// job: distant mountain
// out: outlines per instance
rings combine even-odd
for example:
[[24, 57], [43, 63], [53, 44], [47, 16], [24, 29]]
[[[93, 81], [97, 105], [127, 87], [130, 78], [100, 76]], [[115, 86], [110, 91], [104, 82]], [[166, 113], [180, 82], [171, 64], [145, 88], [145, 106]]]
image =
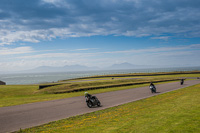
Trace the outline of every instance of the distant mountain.
[[135, 65], [130, 63], [124, 62], [126, 63], [114, 64], [106, 69], [113, 70], [127, 69], [134, 69], [147, 68], [147, 66], [141, 65]]
[[117, 64], [113, 64], [112, 66], [105, 68], [101, 68], [101, 69], [97, 67], [91, 67], [80, 65], [68, 65], [61, 67], [57, 67], [45, 66], [41, 66], [31, 70], [25, 71], [28, 72], [34, 73], [49, 72], [68, 72], [83, 71], [101, 70], [114, 70], [129, 69], [136, 69], [145, 68], [145, 66], [139, 65], [135, 65], [125, 62], [126, 63]]
[[149, 66], [143, 65], [135, 65], [130, 63], [124, 62], [126, 63], [114, 64], [109, 67], [102, 68], [94, 67], [90, 67], [82, 65], [68, 65], [61, 67], [44, 66], [42, 66], [32, 69], [20, 71], [4, 72], [0, 73], [0, 74], [15, 73], [40, 73], [57, 72], [73, 72], [84, 71], [88, 71], [105, 70], [118, 70], [133, 69], [137, 69], [152, 68], [156, 68], [156, 66], [151, 66], [147, 65]]
[[78, 71], [85, 71], [98, 70], [98, 68], [96, 67], [89, 67], [81, 65], [65, 65], [67, 66], [59, 67], [43, 66], [38, 67], [34, 69], [28, 70], [25, 72], [30, 72], [32, 73], [35, 72], [33, 73], [40, 72], [38, 73], [43, 72], [63, 72]]

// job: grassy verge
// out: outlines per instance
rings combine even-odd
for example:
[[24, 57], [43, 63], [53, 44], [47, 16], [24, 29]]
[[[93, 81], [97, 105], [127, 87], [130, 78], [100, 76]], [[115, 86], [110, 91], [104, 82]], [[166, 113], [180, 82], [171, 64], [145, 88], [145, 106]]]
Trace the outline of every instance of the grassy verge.
[[[36, 102], [39, 102], [53, 100], [67, 98], [79, 96], [83, 96], [84, 94], [84, 92], [78, 92], [59, 94], [52, 94], [38, 93], [38, 86], [34, 85], [33, 86], [29, 85], [22, 85], [18, 86], [16, 85], [13, 85], [9, 86], [0, 86], [0, 107], [10, 106], [24, 104]], [[92, 90], [88, 91], [92, 94], [95, 94], [100, 93], [114, 91], [128, 89], [136, 88], [140, 87], [147, 86], [147, 84], [142, 84], [144, 85], [137, 85], [122, 87], [116, 87], [104, 89]]]
[[185, 75], [192, 74], [190, 75], [197, 74], [199, 75], [200, 73], [200, 71], [184, 71], [180, 72], [176, 71], [178, 72], [164, 72], [148, 73], [134, 73], [122, 74], [118, 74], [102, 75], [94, 76], [79, 78], [66, 80], [62, 80], [59, 82], [72, 81], [77, 81], [77, 80], [79, 81], [84, 80], [82, 81], [87, 80], [103, 79], [116, 78], [114, 79], [121, 78], [129, 78], [142, 77], [140, 76], [144, 77], [159, 76], [174, 76], [176, 75], [180, 77], [179, 75]]
[[178, 78], [148, 78], [144, 79], [131, 79], [115, 80], [97, 81], [81, 82], [75, 83], [69, 84], [71, 83], [65, 84], [54, 86], [48, 87], [41, 90], [38, 92], [45, 92], [50, 94], [54, 93], [53, 94], [65, 93], [72, 92], [84, 91], [97, 89], [108, 88], [118, 87], [122, 86], [126, 86], [142, 84], [146, 84], [152, 82], [156, 83], [160, 82], [177, 81], [180, 79]]
[[200, 132], [200, 103], [200, 84], [197, 85], [181, 89], [171, 92], [159, 95], [138, 101], [99, 111], [69, 118], [53, 122], [40, 126], [23, 130], [20, 132], [42, 132], [46, 133], [53, 132], [89, 132], [107, 132], [120, 133], [131, 132], [135, 133], [142, 132], [178, 132], [180, 133], [185, 132]]
[[[93, 89], [108, 88], [115, 87], [132, 85], [137, 84], [143, 84], [151, 82], [159, 82], [173, 80], [178, 80], [181, 78], [193, 77], [194, 78], [200, 77], [200, 71], [194, 71], [190, 72], [180, 72], [156, 73], [152, 73], [128, 74], [120, 74], [112, 75], [94, 76], [74, 79], [73, 81], [69, 80], [65, 82], [59, 82], [63, 84], [47, 87], [42, 89], [40, 92], [51, 93], [49, 94], [56, 93], [54, 94], [63, 93], [78, 91], [85, 91]], [[115, 77], [114, 79], [110, 76], [114, 76]]]
[[[121, 85], [121, 87], [114, 87], [104, 88], [96, 90], [89, 90], [90, 93], [93, 94], [119, 90], [135, 88], [145, 86], [149, 85], [148, 84], [134, 85], [127, 86], [123, 86], [123, 84], [132, 83], [146, 82], [159, 80], [170, 79], [179, 78], [176, 76], [183, 77], [200, 77], [200, 74], [182, 74], [176, 75], [178, 74], [174, 75], [169, 75], [149, 76], [144, 76], [146, 77], [141, 76], [140, 79], [127, 79], [124, 77], [126, 79], [111, 80], [113, 79], [107, 80], [93, 81], [77, 82], [73, 82], [61, 85], [50, 87], [48, 87], [44, 89], [38, 90], [39, 86], [37, 85], [0, 85], [0, 107], [2, 107], [16, 105], [29, 103], [38, 102], [51, 100], [60, 99], [78, 96], [82, 96], [84, 92], [77, 92], [62, 94], [53, 94], [53, 92], [66, 91], [66, 90], [84, 88], [92, 87], [90, 88], [97, 87], [113, 85]], [[168, 82], [164, 82], [162, 83], [166, 83]]]

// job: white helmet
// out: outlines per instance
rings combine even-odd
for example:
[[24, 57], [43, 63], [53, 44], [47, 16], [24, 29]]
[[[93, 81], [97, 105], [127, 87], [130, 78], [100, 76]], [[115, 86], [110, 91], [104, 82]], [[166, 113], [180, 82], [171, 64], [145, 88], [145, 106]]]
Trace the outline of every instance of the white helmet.
[[85, 96], [88, 95], [88, 92], [85, 92], [84, 94]]

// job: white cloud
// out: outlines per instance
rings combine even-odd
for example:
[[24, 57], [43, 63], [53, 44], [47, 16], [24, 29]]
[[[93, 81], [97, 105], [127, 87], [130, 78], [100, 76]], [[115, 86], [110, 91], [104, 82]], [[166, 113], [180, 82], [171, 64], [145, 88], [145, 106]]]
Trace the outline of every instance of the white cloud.
[[73, 51], [85, 51], [97, 49], [99, 48], [83, 48], [85, 49], [80, 49], [70, 50]]
[[199, 44], [192, 44], [194, 45], [182, 46], [168, 47], [164, 47], [156, 48], [158, 47], [153, 48], [139, 49], [124, 50], [122, 51], [112, 51], [104, 52], [102, 53], [113, 54], [118, 54], [123, 53], [121, 54], [130, 53], [136, 53], [134, 54], [139, 53], [157, 53], [161, 52], [172, 51], [187, 50], [191, 49], [195, 47], [199, 47]]
[[158, 39], [167, 41], [170, 37], [168, 36], [161, 36], [159, 37], [151, 37], [151, 39]]
[[27, 56], [16, 57], [18, 58], [27, 59], [31, 59], [36, 58], [34, 59], [47, 58], [72, 58], [76, 56], [81, 56], [81, 54], [79, 53], [48, 53], [44, 54], [39, 54]]
[[[96, 52], [89, 48], [81, 49], [77, 51], [71, 51], [65, 52], [60, 52], [60, 49], [56, 50], [56, 49], [53, 50], [35, 51], [30, 47], [5, 48], [0, 48], [0, 56], [5, 57], [5, 56], [14, 55], [9, 58], [7, 57], [4, 59], [1, 58], [0, 65], [0, 71], [7, 70], [21, 70], [34, 68], [40, 66], [59, 66], [79, 64], [83, 65], [94, 66], [98, 66], [103, 67], [111, 65], [117, 62], [120, 63], [124, 62], [124, 61], [139, 65], [151, 65], [152, 63], [156, 65], [163, 65], [163, 66], [167, 65], [169, 66], [173, 64], [180, 65], [185, 63], [189, 64], [190, 63], [196, 65], [200, 64], [199, 60], [200, 52], [200, 44], [193, 44], [189, 45], [185, 45], [172, 47], [148, 48], [140, 49], [135, 49], [116, 51]], [[92, 51], [82, 52], [82, 50], [90, 49]]]
[[[200, 13], [199, 2], [195, 0], [185, 1], [180, 0], [172, 1], [162, 1], [130, 0], [114, 0], [110, 1], [104, 0], [100, 1], [96, 0], [92, 2], [88, 1], [66, 0], [44, 0], [40, 1], [36, 0], [30, 1], [25, 0], [17, 1], [13, 1], [12, 6], [9, 0], [2, 2], [0, 1], [1, 16], [0, 25], [0, 45], [6, 45], [21, 41], [24, 42], [39, 42], [42, 40], [50, 40], [54, 38], [81, 37], [99, 35], [129, 36], [140, 37], [152, 37], [152, 39], [162, 39], [166, 40], [170, 38], [168, 37], [159, 36], [163, 34], [178, 36], [184, 35], [186, 38], [193, 37], [200, 37], [199, 30], [200, 32]], [[22, 2], [24, 6], [21, 6]]]
[[[51, 58], [63, 58], [72, 59], [72, 60], [76, 58], [86, 58], [90, 57], [101, 56], [107, 54], [113, 55], [124, 54], [147, 54], [145, 53], [152, 54], [159, 54], [166, 55], [168, 54], [166, 53], [171, 53], [167, 55], [173, 55], [172, 54], [173, 52], [174, 56], [176, 54], [178, 55], [183, 54], [181, 55], [192, 53], [192, 50], [196, 50], [200, 49], [200, 44], [192, 44], [192, 45], [169, 47], [152, 48], [140, 49], [134, 49], [118, 51], [111, 51], [99, 52], [95, 52], [79, 53], [75, 51], [81, 51], [97, 49], [98, 48], [89, 48], [72, 50], [70, 50], [75, 52], [66, 53], [60, 52], [58, 53], [56, 49], [54, 50], [45, 50], [45, 52], [52, 52], [50, 53], [37, 54], [35, 53], [34, 55], [30, 55], [17, 57], [17, 58], [22, 59], [32, 59]], [[33, 51], [31, 47], [18, 47], [20, 48], [10, 49], [4, 49], [0, 50], [1, 53], [0, 54], [2, 53], [2, 55], [11, 54], [17, 54], [28, 53], [32, 53]], [[60, 51], [60, 49], [57, 50]], [[39, 51], [42, 52], [44, 51]]]
[[30, 47], [24, 47], [10, 48], [6, 48], [2, 47], [4, 48], [0, 48], [0, 55], [10, 55], [21, 54], [30, 53], [34, 52], [32, 48]]

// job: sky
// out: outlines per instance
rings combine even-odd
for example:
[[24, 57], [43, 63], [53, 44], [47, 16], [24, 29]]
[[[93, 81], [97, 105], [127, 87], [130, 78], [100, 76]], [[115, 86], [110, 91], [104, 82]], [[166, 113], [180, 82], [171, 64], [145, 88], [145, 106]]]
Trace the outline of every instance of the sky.
[[32, 69], [41, 66], [52, 66], [61, 67], [67, 65], [83, 65], [92, 67], [95, 66], [102, 68], [107, 67], [113, 64], [118, 64], [126, 62], [137, 65], [155, 65], [161, 67], [175, 67], [200, 66], [200, 0], [109, 0], [0, 0], [0, 71], [18, 71]]

